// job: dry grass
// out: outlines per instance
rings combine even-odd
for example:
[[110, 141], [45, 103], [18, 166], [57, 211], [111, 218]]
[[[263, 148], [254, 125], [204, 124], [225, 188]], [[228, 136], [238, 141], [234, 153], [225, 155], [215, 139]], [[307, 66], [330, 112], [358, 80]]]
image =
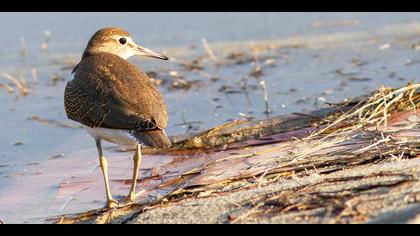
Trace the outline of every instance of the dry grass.
[[[291, 153], [290, 161], [282, 166], [281, 160], [286, 158], [282, 156], [268, 160], [260, 165], [277, 162], [276, 167], [269, 169], [256, 181], [260, 182], [265, 176], [272, 178], [272, 176], [284, 174], [282, 168], [287, 167], [297, 175], [307, 162], [312, 164], [315, 173], [322, 173], [317, 170], [317, 166], [322, 167], [327, 161], [331, 166], [348, 162], [337, 170], [371, 163], [377, 163], [376, 157], [388, 157], [400, 160], [404, 158], [413, 158], [419, 155], [418, 141], [400, 137], [398, 133], [418, 128], [419, 120], [409, 119], [401, 125], [395, 125], [389, 126], [388, 121], [391, 115], [402, 112], [412, 111], [416, 112], [420, 102], [420, 96], [419, 92], [420, 84], [408, 84], [407, 86], [397, 89], [383, 87], [371, 94], [371, 96], [361, 100], [353, 109], [339, 116], [324, 128], [312, 134], [304, 140], [297, 140], [298, 151]], [[253, 200], [251, 206], [239, 216], [230, 219], [230, 223], [242, 223], [251, 217], [261, 217], [265, 215], [276, 215], [292, 212], [300, 213], [316, 209], [325, 211], [335, 217], [328, 223], [364, 222], [368, 220], [369, 214], [356, 211], [352, 208], [347, 206], [352, 199], [367, 196], [366, 192], [386, 187], [392, 187], [412, 181], [414, 177], [408, 175], [401, 180], [386, 182], [382, 181], [376, 185], [361, 187], [352, 190], [351, 194], [345, 191], [334, 194], [324, 194], [318, 190], [314, 191], [309, 191], [305, 188], [298, 190], [284, 191], [267, 195]], [[339, 150], [328, 152], [319, 157], [318, 152], [339, 146], [351, 140], [364, 140], [366, 146], [358, 149]], [[352, 177], [339, 179], [344, 183], [353, 181]], [[381, 172], [371, 177], [379, 177], [383, 178], [386, 173]], [[395, 173], [389, 173], [390, 176], [401, 176]], [[360, 176], [361, 180], [372, 176]], [[369, 137], [360, 138], [360, 133]], [[311, 188], [318, 187], [315, 185], [307, 185]], [[411, 221], [418, 222], [418, 217]], [[269, 170], [272, 175], [266, 175]], [[337, 160], [336, 164], [331, 160]], [[318, 163], [317, 159], [323, 160]], [[279, 178], [275, 177], [274, 182]]]
[[[13, 83], [13, 85], [15, 85], [19, 92], [21, 96], [25, 97], [26, 96], [29, 94], [29, 89], [26, 80], [23, 79], [19, 80], [14, 77], [11, 75], [5, 72], [0, 72], [0, 77], [1, 77]], [[9, 92], [14, 92], [14, 90], [12, 87], [8, 86], [7, 87]]]
[[206, 51], [210, 57], [215, 63], [219, 63], [219, 60], [215, 55], [213, 51], [205, 38], [202, 38], [202, 42], [204, 47]]
[[310, 140], [320, 135], [326, 134], [325, 138], [338, 133], [344, 133], [347, 131], [352, 131], [369, 126], [376, 126], [378, 129], [381, 125], [386, 129], [388, 125], [388, 120], [391, 114], [412, 110], [415, 112], [420, 104], [420, 94], [418, 90], [420, 89], [420, 84], [414, 84], [410, 83], [407, 86], [397, 89], [383, 87], [376, 91], [369, 97], [360, 100], [354, 108], [343, 114], [338, 117], [333, 118], [335, 121], [331, 123], [321, 130], [314, 133], [304, 140]]

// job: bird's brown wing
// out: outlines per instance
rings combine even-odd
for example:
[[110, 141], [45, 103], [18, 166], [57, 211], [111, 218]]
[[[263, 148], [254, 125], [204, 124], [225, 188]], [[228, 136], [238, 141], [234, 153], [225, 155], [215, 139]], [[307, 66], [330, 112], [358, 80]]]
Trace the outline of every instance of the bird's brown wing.
[[74, 79], [67, 84], [65, 91], [65, 108], [69, 118], [90, 127], [98, 127], [142, 131], [146, 131], [166, 128], [168, 118], [166, 104], [158, 91], [150, 81], [146, 74], [130, 63], [114, 55], [104, 53], [102, 54], [94, 55], [83, 60], [76, 69]]

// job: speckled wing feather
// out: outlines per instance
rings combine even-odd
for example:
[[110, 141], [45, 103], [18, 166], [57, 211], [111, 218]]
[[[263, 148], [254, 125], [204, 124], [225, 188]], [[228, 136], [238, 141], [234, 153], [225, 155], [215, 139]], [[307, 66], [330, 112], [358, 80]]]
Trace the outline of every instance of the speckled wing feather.
[[166, 128], [168, 119], [166, 104], [160, 94], [145, 73], [127, 61], [117, 56], [107, 53], [101, 53], [87, 57], [80, 62], [75, 71], [74, 78], [67, 85], [65, 91], [65, 108], [69, 118], [90, 127], [96, 127], [131, 130], [136, 132], [147, 131]]

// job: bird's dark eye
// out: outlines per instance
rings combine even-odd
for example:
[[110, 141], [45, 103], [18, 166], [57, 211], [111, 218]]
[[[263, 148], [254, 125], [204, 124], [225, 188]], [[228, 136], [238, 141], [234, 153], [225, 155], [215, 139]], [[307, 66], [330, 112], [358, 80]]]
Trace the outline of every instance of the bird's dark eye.
[[119, 41], [119, 43], [123, 45], [127, 42], [126, 38], [120, 38]]

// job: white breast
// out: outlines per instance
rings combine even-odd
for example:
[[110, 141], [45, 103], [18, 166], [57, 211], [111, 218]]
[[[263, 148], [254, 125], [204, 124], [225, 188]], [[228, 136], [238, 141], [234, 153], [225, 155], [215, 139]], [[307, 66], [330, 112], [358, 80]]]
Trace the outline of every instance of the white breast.
[[102, 128], [92, 128], [85, 126], [84, 127], [90, 135], [96, 139], [99, 139], [107, 141], [113, 143], [123, 145], [133, 145], [138, 143], [130, 133], [129, 131], [125, 130], [112, 129]]

